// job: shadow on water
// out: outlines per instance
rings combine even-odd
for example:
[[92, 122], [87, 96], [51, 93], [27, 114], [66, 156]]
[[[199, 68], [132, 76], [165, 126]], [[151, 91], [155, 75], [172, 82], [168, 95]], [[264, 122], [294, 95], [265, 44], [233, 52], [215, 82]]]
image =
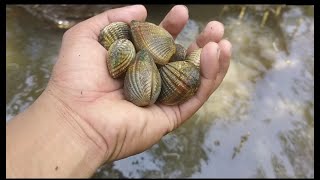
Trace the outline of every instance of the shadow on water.
[[[126, 178], [175, 177], [278, 177], [314, 177], [314, 17], [314, 6], [242, 6], [188, 5], [190, 20], [178, 37], [176, 41], [186, 47], [193, 41], [210, 20], [219, 20], [225, 25], [225, 37], [233, 44], [231, 65], [225, 79], [221, 85], [198, 112], [177, 130], [163, 137], [161, 141], [145, 152], [100, 167], [91, 178], [113, 178], [122, 177]], [[7, 6], [6, 11], [7, 22], [6, 27], [6, 54], [7, 87], [6, 91], [7, 121], [30, 105], [40, 94], [49, 79], [52, 67], [56, 60], [64, 30], [58, 28], [66, 28], [56, 23], [63, 12], [49, 18], [40, 13], [52, 11], [57, 6], [47, 7], [41, 7]], [[147, 20], [155, 23], [159, 23], [173, 5], [147, 5], [148, 15]], [[81, 17], [73, 15], [69, 24], [74, 24], [74, 16], [81, 20], [87, 15], [83, 13]], [[99, 12], [108, 7], [97, 5], [96, 9]], [[88, 14], [94, 12], [95, 6], [90, 6]], [[84, 12], [82, 6], [78, 11]]]

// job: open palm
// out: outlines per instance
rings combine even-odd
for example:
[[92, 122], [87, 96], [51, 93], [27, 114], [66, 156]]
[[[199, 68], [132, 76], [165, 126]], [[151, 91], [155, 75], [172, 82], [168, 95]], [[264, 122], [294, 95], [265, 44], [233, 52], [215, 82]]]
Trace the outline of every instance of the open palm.
[[[67, 31], [64, 35], [62, 45], [57, 63], [54, 68], [48, 87], [55, 96], [84, 121], [88, 123], [102, 138], [107, 147], [106, 160], [111, 161], [123, 158], [143, 151], [159, 141], [164, 135], [180, 126], [186, 120], [200, 108], [222, 81], [227, 71], [229, 64], [231, 44], [226, 40], [221, 40], [223, 35], [223, 25], [215, 21], [210, 22], [194, 43], [190, 45], [188, 52], [200, 47], [203, 48], [201, 56], [201, 85], [196, 95], [186, 102], [180, 105], [172, 106], [167, 106], [159, 104], [155, 104], [147, 107], [138, 107], [124, 99], [123, 90], [123, 79], [114, 79], [109, 75], [106, 64], [107, 52], [97, 41], [101, 29], [112, 22], [120, 21], [129, 23], [133, 20], [145, 21], [147, 14], [146, 9], [140, 5], [136, 5], [110, 10], [105, 12], [80, 23]], [[160, 24], [163, 27], [175, 38], [183, 28], [188, 19], [188, 10], [183, 6], [175, 6], [171, 10]]]

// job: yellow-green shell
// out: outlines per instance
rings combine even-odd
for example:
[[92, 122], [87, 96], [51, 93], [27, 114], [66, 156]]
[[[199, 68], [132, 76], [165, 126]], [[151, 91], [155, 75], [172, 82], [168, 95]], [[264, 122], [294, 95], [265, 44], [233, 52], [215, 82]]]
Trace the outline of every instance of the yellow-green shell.
[[154, 60], [157, 64], [163, 65], [168, 63], [171, 57], [176, 51], [174, 40], [170, 33], [168, 32], [163, 28], [152, 23], [146, 22], [142, 22], [133, 20], [130, 25], [131, 27], [131, 31], [133, 42], [138, 51], [142, 49], [145, 49], [150, 53]]
[[195, 66], [200, 67], [200, 57], [201, 59], [200, 55], [201, 57], [202, 48], [198, 48], [200, 49], [197, 49], [193, 51], [187, 56], [185, 60], [190, 62], [194, 64]]
[[98, 39], [99, 43], [108, 50], [112, 43], [113, 44], [116, 40], [121, 39], [130, 39], [130, 26], [127, 24], [123, 22], [114, 22], [104, 27], [100, 32]]
[[181, 61], [185, 60], [187, 52], [187, 51], [183, 46], [179, 44], [175, 44], [176, 48], [176, 51], [171, 58], [169, 62], [180, 61]]
[[108, 52], [107, 65], [109, 73], [113, 78], [117, 78], [124, 74], [129, 66], [133, 61], [135, 57], [136, 52], [134, 46], [132, 42], [126, 39], [119, 39], [114, 42], [110, 47]]
[[158, 101], [166, 105], [174, 105], [185, 102], [193, 96], [197, 91], [200, 84], [200, 70], [193, 64], [189, 62], [185, 61], [178, 61], [172, 62], [167, 64], [159, 69], [160, 74], [162, 82], [161, 92], [158, 98]]
[[124, 84], [124, 91], [125, 99], [133, 103], [138, 106], [145, 106], [153, 104], [157, 99], [160, 93], [161, 87], [161, 80], [159, 72], [153, 60], [151, 55], [144, 49], [139, 51], [136, 55], [135, 61], [129, 67], [126, 73]]

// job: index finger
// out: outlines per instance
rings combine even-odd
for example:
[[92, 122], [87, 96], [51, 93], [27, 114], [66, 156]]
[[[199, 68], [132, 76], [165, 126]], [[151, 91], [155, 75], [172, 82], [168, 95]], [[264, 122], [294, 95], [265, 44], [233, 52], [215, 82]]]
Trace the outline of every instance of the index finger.
[[109, 10], [90, 18], [76, 25], [67, 31], [71, 30], [70, 31], [72, 32], [78, 34], [76, 35], [87, 36], [94, 38], [92, 39], [97, 39], [101, 29], [105, 27], [107, 25], [113, 22], [124, 22], [129, 24], [132, 20], [145, 21], [145, 20], [147, 16], [147, 12], [146, 8], [142, 5], [130, 5], [132, 6], [128, 6]]
[[182, 5], [177, 5], [173, 7], [165, 17], [160, 24], [160, 26], [167, 30], [173, 37], [175, 39], [182, 30], [186, 24], [189, 18], [188, 9], [186, 6]]

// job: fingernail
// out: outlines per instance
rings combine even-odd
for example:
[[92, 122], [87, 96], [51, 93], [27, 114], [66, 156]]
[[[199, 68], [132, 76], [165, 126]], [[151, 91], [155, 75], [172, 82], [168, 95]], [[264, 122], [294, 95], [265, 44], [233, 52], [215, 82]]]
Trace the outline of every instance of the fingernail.
[[218, 46], [217, 51], [217, 58], [219, 61], [220, 55], [220, 48]]

